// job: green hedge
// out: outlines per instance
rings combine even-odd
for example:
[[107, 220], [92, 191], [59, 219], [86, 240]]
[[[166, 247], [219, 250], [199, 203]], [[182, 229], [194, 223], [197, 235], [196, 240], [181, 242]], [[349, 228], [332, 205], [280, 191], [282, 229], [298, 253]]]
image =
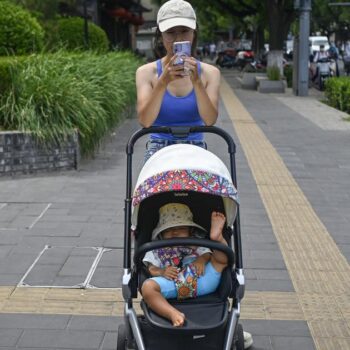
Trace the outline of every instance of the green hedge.
[[326, 80], [325, 85], [325, 96], [327, 100], [326, 103], [335, 108], [350, 114], [350, 77], [335, 77]]
[[87, 153], [93, 151], [107, 131], [118, 122], [124, 109], [135, 102], [136, 95], [134, 78], [136, 69], [142, 62], [129, 52], [119, 53], [113, 52], [102, 55], [93, 52], [79, 53], [74, 54], [61, 51], [53, 54], [43, 54], [29, 56], [22, 61], [19, 69], [13, 72], [10, 86], [0, 98], [0, 128], [7, 130], [31, 131], [43, 142], [60, 142], [75, 128], [79, 129], [82, 152]]
[[43, 46], [44, 32], [37, 20], [27, 11], [20, 7], [6, 1], [0, 1], [0, 56], [11, 54], [23, 55], [41, 50]]
[[106, 34], [104, 30], [90, 21], [88, 21], [88, 46], [86, 48], [84, 30], [84, 20], [79, 17], [70, 17], [68, 18], [63, 18], [50, 22], [46, 24], [46, 39], [48, 43], [48, 47], [55, 50], [63, 47], [68, 50], [82, 50], [89, 49], [101, 52], [106, 52], [109, 47], [109, 42]]

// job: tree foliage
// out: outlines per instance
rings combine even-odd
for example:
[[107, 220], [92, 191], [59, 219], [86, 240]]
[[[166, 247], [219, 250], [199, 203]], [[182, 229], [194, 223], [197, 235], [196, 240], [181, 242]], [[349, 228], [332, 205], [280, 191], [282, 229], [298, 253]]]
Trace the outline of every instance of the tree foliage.
[[16, 54], [21, 55], [30, 53], [41, 50], [43, 45], [44, 31], [38, 22], [29, 12], [18, 6], [6, 1], [0, 1], [0, 55]]

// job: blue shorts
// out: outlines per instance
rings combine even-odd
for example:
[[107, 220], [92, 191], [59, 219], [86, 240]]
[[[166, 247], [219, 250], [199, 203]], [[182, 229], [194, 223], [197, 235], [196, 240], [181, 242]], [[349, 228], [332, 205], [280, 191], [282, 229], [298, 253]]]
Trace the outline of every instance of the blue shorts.
[[200, 140], [177, 140], [171, 141], [173, 140], [157, 139], [151, 139], [147, 142], [146, 149], [146, 150], [144, 158], [144, 162], [145, 162], [155, 153], [159, 150], [169, 145], [176, 144], [191, 144], [207, 149], [207, 146], [205, 142]]
[[[219, 285], [221, 277], [221, 273], [215, 270], [210, 261], [205, 267], [205, 272], [203, 276], [199, 276], [197, 283], [197, 296], [207, 295], [215, 291]], [[176, 287], [175, 282], [164, 277], [153, 277], [149, 279], [153, 279], [160, 287], [161, 293], [166, 299], [170, 299], [177, 298], [177, 291]]]

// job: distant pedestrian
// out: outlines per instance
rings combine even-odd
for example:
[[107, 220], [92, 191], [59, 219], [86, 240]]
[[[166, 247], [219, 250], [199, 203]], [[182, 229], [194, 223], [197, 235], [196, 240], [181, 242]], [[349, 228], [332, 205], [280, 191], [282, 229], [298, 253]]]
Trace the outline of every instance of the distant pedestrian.
[[210, 59], [213, 60], [214, 60], [214, 59], [216, 55], [216, 46], [214, 42], [212, 42], [209, 46], [210, 55]]
[[348, 40], [345, 45], [343, 54], [343, 58], [345, 74], [349, 76], [350, 74], [350, 40]]

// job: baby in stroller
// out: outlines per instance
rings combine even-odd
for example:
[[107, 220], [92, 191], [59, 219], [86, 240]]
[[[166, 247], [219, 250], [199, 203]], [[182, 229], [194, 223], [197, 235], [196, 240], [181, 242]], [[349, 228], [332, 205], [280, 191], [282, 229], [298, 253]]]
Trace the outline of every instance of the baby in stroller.
[[[147, 252], [143, 260], [152, 278], [147, 279], [142, 286], [142, 294], [145, 301], [152, 310], [171, 321], [174, 326], [182, 326], [185, 321], [185, 315], [169, 303], [166, 299], [184, 299], [209, 294], [215, 291], [220, 283], [221, 273], [227, 265], [227, 258], [225, 254], [217, 250], [212, 251], [203, 247], [166, 247]], [[165, 239], [194, 237], [206, 231], [203, 227], [193, 222], [193, 214], [187, 205], [179, 203], [170, 203], [161, 207], [159, 211], [159, 221], [152, 235], [152, 239]], [[213, 211], [211, 215], [210, 239], [228, 245], [222, 234], [226, 218], [222, 213]]]

